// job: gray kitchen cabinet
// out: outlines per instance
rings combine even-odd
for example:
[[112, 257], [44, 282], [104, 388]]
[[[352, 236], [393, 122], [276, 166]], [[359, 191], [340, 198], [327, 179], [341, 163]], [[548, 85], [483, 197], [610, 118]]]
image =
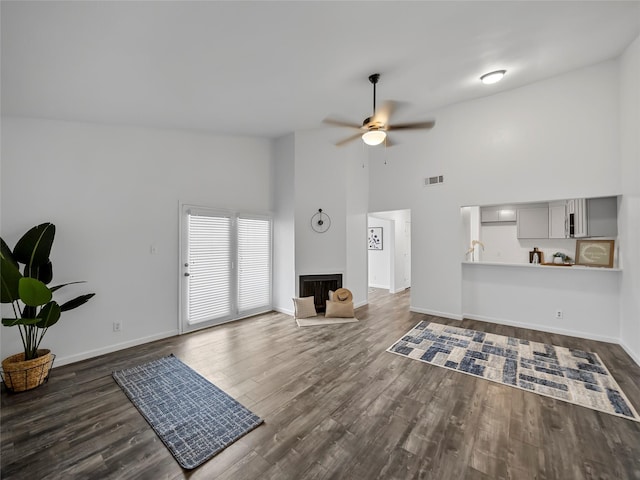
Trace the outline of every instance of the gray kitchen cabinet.
[[516, 208], [509, 206], [492, 206], [488, 207], [481, 207], [481, 223], [489, 223], [512, 222], [516, 222]]
[[589, 237], [617, 237], [617, 197], [602, 197], [600, 198], [593, 198], [587, 199], [587, 214], [588, 222], [587, 231]]
[[568, 225], [565, 202], [562, 202], [558, 204], [549, 203], [549, 238], [568, 238]]
[[490, 223], [499, 222], [499, 211], [497, 207], [481, 207], [481, 223]]
[[534, 239], [549, 238], [549, 210], [548, 206], [539, 206], [541, 207], [519, 208], [517, 211], [517, 237], [520, 239]]

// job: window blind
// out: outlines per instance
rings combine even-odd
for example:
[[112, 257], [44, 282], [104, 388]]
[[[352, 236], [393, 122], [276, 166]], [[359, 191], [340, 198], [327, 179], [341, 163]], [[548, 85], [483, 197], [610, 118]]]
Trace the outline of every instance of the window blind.
[[237, 217], [237, 245], [238, 267], [237, 277], [238, 293], [238, 312], [241, 314], [250, 311], [271, 306], [271, 221], [267, 219]]
[[189, 250], [188, 259], [189, 266], [188, 313], [189, 324], [193, 324], [231, 315], [232, 304], [231, 297], [231, 218], [223, 216], [200, 215], [191, 213], [188, 217]]

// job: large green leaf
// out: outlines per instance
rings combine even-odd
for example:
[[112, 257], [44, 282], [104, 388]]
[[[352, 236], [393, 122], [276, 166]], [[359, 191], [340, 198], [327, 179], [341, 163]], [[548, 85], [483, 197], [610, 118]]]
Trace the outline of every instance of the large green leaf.
[[2, 318], [2, 326], [28, 325], [35, 325], [43, 319], [37, 318]]
[[25, 305], [33, 307], [44, 305], [51, 301], [52, 294], [48, 287], [42, 282], [36, 279], [26, 277], [22, 277], [19, 281], [19, 293], [20, 299]]
[[47, 328], [55, 324], [59, 319], [61, 315], [61, 308], [54, 300], [43, 307], [38, 316], [42, 320], [36, 324], [36, 327], [41, 328]]
[[35, 278], [41, 281], [46, 284], [50, 283], [53, 278], [53, 269], [51, 261], [48, 260], [47, 262], [41, 265], [35, 265], [30, 267], [26, 265], [23, 272], [25, 277]]
[[36, 318], [37, 316], [37, 307], [35, 306], [31, 306], [25, 305], [22, 312], [21, 313], [21, 317], [24, 318]]
[[49, 287], [52, 292], [54, 292], [63, 287], [74, 284], [86, 283], [86, 281], [73, 281], [75, 282], [70, 282], [63, 284], [58, 285], [51, 287]]
[[78, 307], [84, 304], [96, 294], [91, 292], [91, 294], [87, 294], [79, 296], [65, 303], [60, 306], [61, 311], [67, 311]]
[[10, 249], [4, 240], [0, 237], [0, 258], [4, 258], [12, 264], [17, 268], [18, 268], [18, 264], [14, 257], [14, 256]]
[[22, 277], [17, 267], [12, 264], [7, 258], [3, 257], [0, 260], [0, 297], [1, 303], [11, 303], [14, 301], [19, 299], [19, 281]]
[[35, 267], [38, 267], [48, 262], [51, 249], [55, 235], [55, 226], [51, 223], [43, 223], [43, 224], [33, 227], [27, 232], [23, 236], [17, 243], [13, 252], [14, 258], [19, 262], [25, 264], [29, 272]]

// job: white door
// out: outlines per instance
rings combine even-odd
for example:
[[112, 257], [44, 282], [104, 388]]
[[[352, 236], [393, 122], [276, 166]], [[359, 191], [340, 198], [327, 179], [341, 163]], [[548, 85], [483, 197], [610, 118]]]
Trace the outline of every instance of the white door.
[[181, 212], [181, 266], [180, 331], [184, 333], [271, 310], [272, 282], [272, 228], [271, 218], [264, 216], [236, 215], [202, 207], [183, 205]]
[[219, 214], [214, 211], [185, 205], [182, 214], [182, 259], [181, 332], [187, 332], [231, 320], [233, 313], [233, 285], [231, 281], [233, 265], [232, 256], [232, 219], [230, 215]]

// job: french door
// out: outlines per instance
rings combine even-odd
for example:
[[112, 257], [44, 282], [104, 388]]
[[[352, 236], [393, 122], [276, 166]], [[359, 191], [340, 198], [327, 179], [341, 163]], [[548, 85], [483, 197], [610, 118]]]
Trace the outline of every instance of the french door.
[[271, 219], [264, 216], [243, 215], [184, 204], [181, 209], [181, 259], [180, 330], [184, 333], [271, 310], [272, 234]]

